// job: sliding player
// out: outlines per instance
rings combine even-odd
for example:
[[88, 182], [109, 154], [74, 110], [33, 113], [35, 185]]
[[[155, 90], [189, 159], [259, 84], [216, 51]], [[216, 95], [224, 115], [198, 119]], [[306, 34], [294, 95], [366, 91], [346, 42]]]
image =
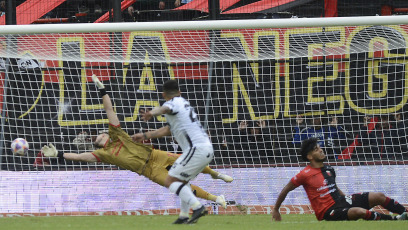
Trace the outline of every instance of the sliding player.
[[[318, 143], [318, 138], [311, 138], [303, 141], [300, 150], [303, 160], [308, 161], [309, 165], [294, 177], [290, 181], [282, 190], [277, 199], [272, 216], [277, 221], [281, 220], [279, 209], [289, 192], [302, 184], [307, 194], [312, 207], [318, 220], [337, 221], [364, 219], [367, 220], [408, 220], [407, 209], [397, 202], [381, 193], [377, 192], [368, 192], [346, 196], [337, 186], [335, 180], [336, 175], [334, 169], [330, 166], [322, 164], [326, 160], [326, 156]], [[391, 212], [401, 214], [396, 216], [388, 215], [369, 210], [377, 205], [381, 205]]]
[[[64, 158], [68, 160], [91, 162], [102, 162], [119, 166], [121, 168], [130, 170], [146, 177], [160, 185], [165, 186], [165, 180], [168, 175], [168, 171], [177, 159], [179, 155], [158, 150], [152, 149], [151, 146], [134, 142], [130, 136], [120, 128], [120, 122], [112, 106], [111, 100], [103, 85], [94, 74], [92, 78], [99, 89], [103, 102], [104, 107], [109, 121], [109, 132], [100, 134], [93, 143], [100, 148], [92, 152], [85, 152], [80, 154], [74, 153], [64, 153], [60, 152], [51, 144], [42, 147], [43, 156]], [[196, 193], [198, 197], [216, 202], [226, 209], [226, 203], [224, 195], [216, 196], [205, 191], [200, 187], [192, 185], [191, 189]], [[229, 176], [221, 174], [207, 167], [201, 172], [209, 174], [216, 179], [221, 179], [227, 182], [232, 182], [233, 179]], [[180, 224], [176, 220], [175, 224]]]

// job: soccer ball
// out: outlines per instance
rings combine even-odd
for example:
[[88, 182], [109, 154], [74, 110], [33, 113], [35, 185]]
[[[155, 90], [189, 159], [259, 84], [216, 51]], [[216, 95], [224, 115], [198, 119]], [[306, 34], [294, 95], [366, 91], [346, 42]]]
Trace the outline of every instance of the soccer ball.
[[29, 147], [29, 143], [23, 138], [17, 138], [12, 142], [11, 147], [12, 151], [14, 155], [18, 155], [21, 156], [25, 155], [28, 151]]

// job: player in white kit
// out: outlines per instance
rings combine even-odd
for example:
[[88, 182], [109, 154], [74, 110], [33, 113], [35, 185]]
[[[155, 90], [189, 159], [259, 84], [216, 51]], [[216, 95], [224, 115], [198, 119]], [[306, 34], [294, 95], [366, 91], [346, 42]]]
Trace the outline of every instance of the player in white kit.
[[[132, 136], [134, 140], [139, 142], [145, 139], [152, 139], [172, 135], [181, 147], [183, 153], [175, 162], [171, 168], [165, 181], [165, 185], [172, 192], [178, 195], [181, 200], [181, 206], [180, 217], [173, 223], [178, 224], [188, 223], [189, 224], [197, 222], [198, 218], [207, 214], [208, 212], [202, 204], [198, 200], [191, 190], [189, 181], [193, 179], [210, 163], [213, 158], [214, 152], [211, 142], [207, 134], [202, 127], [193, 108], [188, 101], [181, 97], [177, 81], [173, 80], [168, 80], [163, 85], [163, 96], [166, 101], [161, 107], [154, 108], [153, 110], [141, 113], [142, 120], [148, 121], [154, 116], [165, 115], [168, 125], [156, 130], [144, 133], [139, 133]], [[189, 210], [190, 206], [194, 211], [189, 220]]]

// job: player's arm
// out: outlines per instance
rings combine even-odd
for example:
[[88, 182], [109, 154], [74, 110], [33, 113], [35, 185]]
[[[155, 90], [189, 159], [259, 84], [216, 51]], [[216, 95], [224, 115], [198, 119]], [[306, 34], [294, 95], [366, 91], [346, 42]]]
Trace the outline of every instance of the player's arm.
[[281, 221], [281, 217], [280, 212], [279, 210], [281, 205], [286, 198], [287, 194], [291, 191], [295, 189], [298, 186], [296, 186], [290, 181], [282, 190], [279, 195], [276, 201], [272, 214], [272, 218], [277, 221]]
[[163, 114], [166, 114], [171, 113], [171, 109], [169, 107], [165, 106], [160, 106], [162, 107], [157, 107], [152, 110], [148, 111], [150, 110], [145, 111], [141, 111], [141, 116], [142, 120], [147, 121], [151, 119], [152, 117], [159, 116]]
[[82, 154], [72, 153], [66, 153], [58, 152], [54, 145], [50, 144], [43, 146], [41, 150], [44, 155], [44, 156], [49, 157], [59, 157], [57, 158], [75, 161], [93, 162], [97, 162], [97, 158], [90, 152], [80, 153]]
[[63, 156], [66, 160], [79, 161], [87, 162], [91, 162], [92, 163], [97, 162], [97, 158], [90, 152], [85, 152], [83, 153], [78, 154], [74, 153], [64, 153]]
[[159, 129], [143, 133], [138, 133], [133, 135], [132, 138], [135, 142], [141, 142], [144, 140], [146, 140], [158, 138], [165, 136], [170, 136], [171, 134], [170, 127], [168, 126], [164, 126]]
[[106, 112], [109, 122], [111, 125], [116, 126], [120, 125], [119, 119], [118, 118], [113, 108], [111, 100], [105, 89], [105, 87], [102, 82], [100, 82], [96, 75], [92, 75], [92, 79], [95, 84], [99, 90], [103, 101], [104, 108]]

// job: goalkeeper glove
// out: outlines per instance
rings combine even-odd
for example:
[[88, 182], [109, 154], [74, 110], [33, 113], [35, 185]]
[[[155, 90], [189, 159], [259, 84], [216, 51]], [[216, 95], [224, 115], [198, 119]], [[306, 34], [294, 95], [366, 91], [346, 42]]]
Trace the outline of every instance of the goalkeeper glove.
[[56, 157], [58, 156], [58, 152], [54, 145], [52, 144], [47, 144], [49, 145], [44, 145], [41, 150], [44, 155], [44, 156], [49, 157]]
[[92, 77], [92, 79], [96, 86], [99, 90], [100, 92], [100, 96], [102, 97], [108, 93], [106, 92], [104, 84], [101, 82], [95, 74], [93, 74]]

